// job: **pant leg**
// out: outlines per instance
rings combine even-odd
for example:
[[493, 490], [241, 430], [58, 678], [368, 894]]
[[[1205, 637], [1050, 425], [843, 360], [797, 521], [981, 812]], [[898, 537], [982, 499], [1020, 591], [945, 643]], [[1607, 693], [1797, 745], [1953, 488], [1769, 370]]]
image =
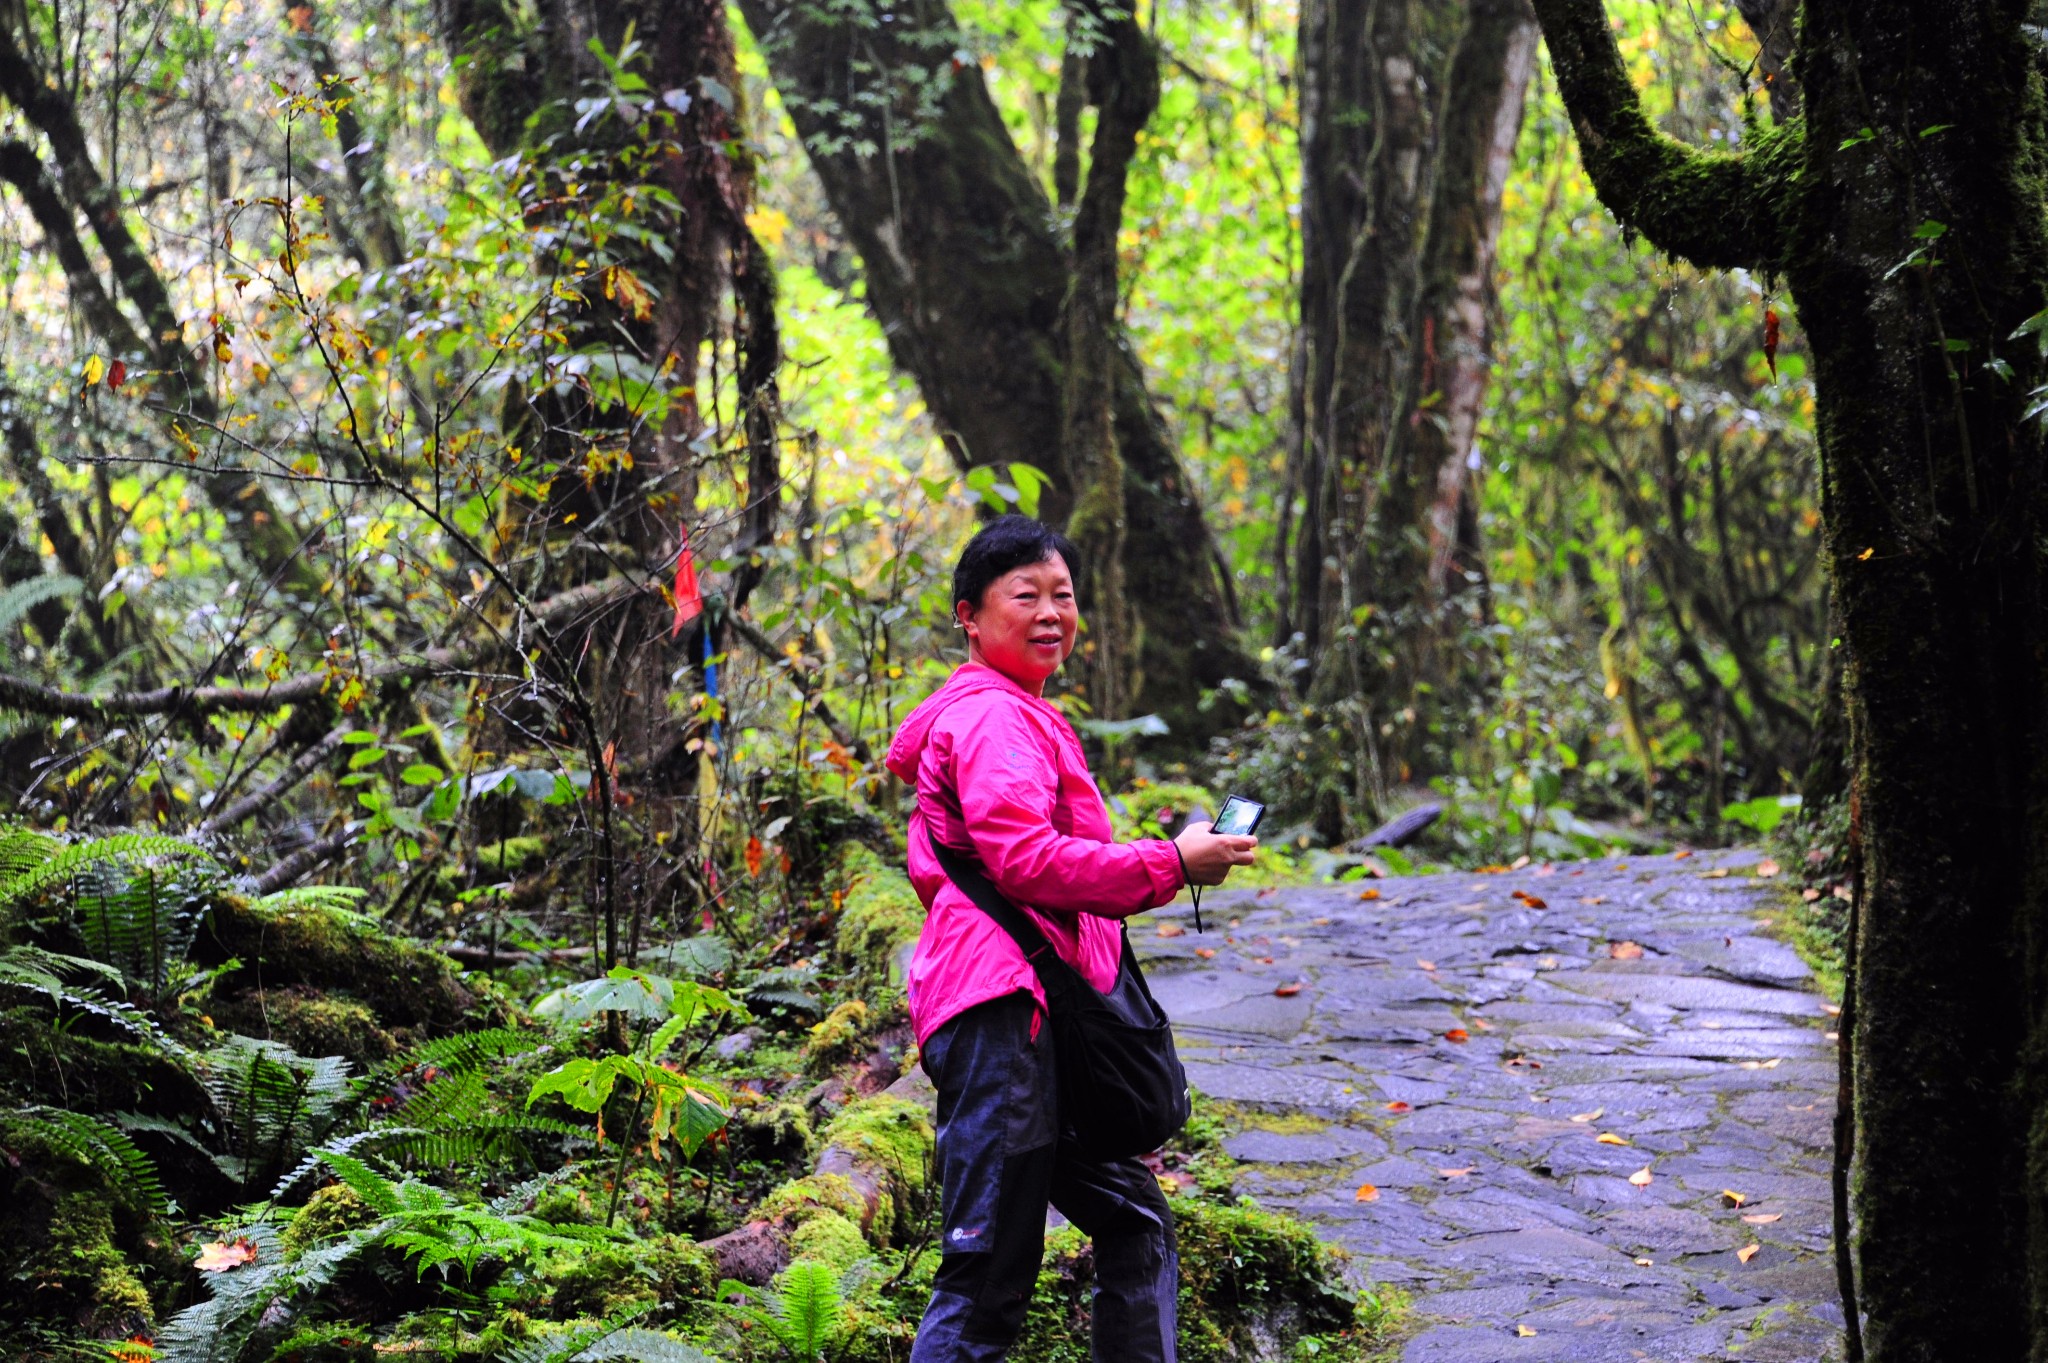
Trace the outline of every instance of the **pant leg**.
[[1176, 1363], [1178, 1264], [1171, 1209], [1155, 1175], [1137, 1158], [1097, 1163], [1084, 1160], [1064, 1141], [1058, 1149], [1052, 1173], [1051, 1203], [1093, 1240], [1096, 1276], [1093, 1304], [1093, 1356], [1097, 1363]]
[[1046, 1207], [1053, 1176], [1057, 1132], [1049, 1034], [1032, 1035], [1037, 1008], [1029, 995], [1017, 994], [976, 1006], [940, 1027], [921, 1051], [922, 1063], [938, 1090], [936, 1172], [941, 1184], [941, 1258], [932, 1298], [913, 1345], [911, 1363], [991, 1363], [1004, 1358], [1022, 1326], [1042, 1258]]

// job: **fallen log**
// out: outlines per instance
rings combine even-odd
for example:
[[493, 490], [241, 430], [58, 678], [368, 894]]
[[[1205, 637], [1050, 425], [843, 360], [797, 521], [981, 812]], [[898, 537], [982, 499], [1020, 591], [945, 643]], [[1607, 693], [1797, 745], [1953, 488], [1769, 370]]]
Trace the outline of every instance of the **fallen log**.
[[810, 1257], [837, 1263], [863, 1254], [869, 1245], [882, 1248], [915, 1225], [919, 1203], [928, 1193], [936, 1093], [920, 1069], [913, 1066], [881, 1093], [848, 1105], [824, 1130], [825, 1143], [811, 1174], [780, 1187], [760, 1204], [761, 1216], [726, 1234], [699, 1243], [723, 1277], [758, 1286], [766, 1285], [796, 1257]]
[[1431, 803], [1420, 805], [1399, 815], [1349, 845], [1349, 850], [1362, 851], [1375, 847], [1402, 847], [1415, 840], [1442, 816], [1443, 805]]

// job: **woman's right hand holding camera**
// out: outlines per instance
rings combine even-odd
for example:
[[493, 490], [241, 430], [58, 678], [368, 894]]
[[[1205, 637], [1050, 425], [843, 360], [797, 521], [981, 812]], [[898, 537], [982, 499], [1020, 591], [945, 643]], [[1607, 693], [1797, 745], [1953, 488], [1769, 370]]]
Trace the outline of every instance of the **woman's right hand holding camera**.
[[1184, 865], [1188, 882], [1192, 885], [1211, 886], [1222, 884], [1232, 866], [1251, 866], [1258, 843], [1257, 837], [1214, 833], [1209, 822], [1196, 822], [1188, 825], [1173, 840]]

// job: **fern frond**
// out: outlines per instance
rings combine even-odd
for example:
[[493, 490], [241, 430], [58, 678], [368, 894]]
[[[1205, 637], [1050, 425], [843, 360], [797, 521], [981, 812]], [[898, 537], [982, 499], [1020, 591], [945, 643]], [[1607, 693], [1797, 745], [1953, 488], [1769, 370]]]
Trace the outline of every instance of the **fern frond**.
[[0, 907], [13, 904], [93, 865], [125, 859], [176, 858], [205, 858], [211, 855], [202, 847], [179, 837], [150, 834], [121, 834], [62, 847], [41, 861], [0, 884]]
[[600, 1363], [605, 1360], [630, 1360], [634, 1363], [713, 1363], [709, 1356], [692, 1346], [650, 1329], [629, 1327], [612, 1330], [570, 1356], [568, 1363]]
[[779, 1313], [788, 1336], [801, 1356], [807, 1359], [817, 1358], [836, 1339], [842, 1328], [844, 1311], [836, 1274], [821, 1262], [799, 1260], [785, 1269], [778, 1284]]
[[172, 1208], [153, 1163], [122, 1130], [88, 1114], [37, 1105], [20, 1108], [7, 1117], [8, 1124], [28, 1130], [93, 1169], [133, 1207], [153, 1217], [167, 1216]]
[[387, 1216], [396, 1215], [405, 1209], [398, 1185], [374, 1170], [364, 1161], [352, 1155], [331, 1150], [321, 1150], [314, 1156], [330, 1168], [338, 1178], [375, 1210]]
[[307, 1058], [280, 1043], [239, 1036], [201, 1058], [201, 1078], [226, 1123], [229, 1151], [215, 1160], [224, 1170], [245, 1183], [261, 1172], [288, 1167], [300, 1151], [324, 1136], [332, 1127], [335, 1114], [348, 1094], [346, 1061], [339, 1057]]
[[311, 885], [284, 889], [251, 901], [248, 906], [250, 912], [272, 917], [306, 911], [322, 912], [350, 926], [360, 928], [377, 926], [376, 920], [358, 907], [367, 896], [367, 892], [356, 887], [327, 885]]
[[59, 597], [76, 594], [83, 590], [83, 584], [78, 578], [65, 574], [40, 574], [15, 584], [0, 592], [0, 629], [10, 628], [41, 604]]

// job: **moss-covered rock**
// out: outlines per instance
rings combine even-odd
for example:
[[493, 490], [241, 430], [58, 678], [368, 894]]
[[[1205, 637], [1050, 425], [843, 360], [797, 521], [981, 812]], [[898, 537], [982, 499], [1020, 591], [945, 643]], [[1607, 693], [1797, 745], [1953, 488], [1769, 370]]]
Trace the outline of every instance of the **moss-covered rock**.
[[814, 1216], [827, 1212], [850, 1220], [857, 1225], [865, 1218], [867, 1211], [865, 1200], [846, 1175], [825, 1173], [809, 1175], [781, 1185], [762, 1200], [757, 1209], [758, 1216], [764, 1219], [783, 1221], [798, 1227]]
[[[502, 1009], [466, 986], [454, 964], [439, 954], [315, 905], [300, 905], [277, 911], [259, 911], [237, 896], [223, 896], [215, 905], [207, 929], [194, 944], [193, 957], [206, 966], [242, 962], [214, 983], [212, 1013], [218, 1022], [255, 1036], [286, 1039], [271, 1008], [280, 997], [295, 1001], [286, 1008], [312, 1025], [347, 1032], [355, 1006], [366, 1010], [379, 1030], [398, 1048], [457, 1031], [502, 1024], [506, 1019]], [[340, 999], [346, 1006], [340, 1012], [315, 1013], [307, 1005], [319, 999]], [[363, 1044], [383, 1044], [365, 1035]]]
[[316, 1190], [281, 1233], [280, 1240], [287, 1253], [295, 1256], [327, 1240], [376, 1223], [381, 1217], [353, 1189], [344, 1184], [332, 1184]]
[[708, 1298], [717, 1285], [711, 1259], [689, 1238], [666, 1234], [635, 1241], [594, 1245], [551, 1259], [542, 1267], [541, 1276], [551, 1290], [552, 1310], [559, 1315], [611, 1318], [630, 1311], [659, 1309], [663, 1305]]
[[864, 1000], [854, 999], [840, 1003], [821, 1021], [810, 1028], [804, 1051], [807, 1069], [816, 1074], [826, 1074], [854, 1057], [864, 1040], [871, 1012]]
[[822, 1135], [827, 1148], [836, 1147], [885, 1175], [882, 1193], [869, 1226], [878, 1243], [886, 1244], [890, 1236], [908, 1235], [929, 1195], [928, 1182], [935, 1136], [930, 1115], [922, 1104], [883, 1093], [849, 1104], [828, 1125]]
[[[265, 993], [261, 999], [262, 1014], [271, 1037], [284, 1042], [300, 1054], [316, 1056], [342, 1055], [365, 1069], [397, 1053], [400, 1045], [367, 1005], [343, 993], [325, 994], [301, 986]], [[223, 1013], [240, 1022], [238, 1014], [248, 1011], [246, 1006], [223, 1008]]]
[[907, 877], [863, 844], [848, 842], [836, 849], [832, 881], [839, 903], [839, 915], [834, 934], [834, 951], [842, 963], [880, 981], [894, 978], [898, 953], [918, 938], [926, 913]]
[[819, 1209], [792, 1232], [789, 1241], [792, 1261], [814, 1261], [824, 1264], [840, 1274], [873, 1253], [858, 1223], [835, 1212]]
[[112, 1337], [149, 1329], [156, 1313], [148, 1281], [163, 1284], [183, 1263], [170, 1246], [106, 1178], [27, 1121], [0, 1119], [0, 1140], [11, 1159], [0, 1167], [0, 1282], [7, 1283], [8, 1316], [18, 1321], [42, 1320], [95, 1336]]
[[[1172, 1201], [1181, 1267], [1178, 1313], [1178, 1356], [1189, 1363], [1224, 1363], [1294, 1357], [1302, 1340], [1316, 1339], [1320, 1356], [1361, 1359], [1377, 1344], [1391, 1321], [1383, 1299], [1359, 1296], [1345, 1281], [1342, 1253], [1319, 1242], [1305, 1224], [1243, 1201], [1230, 1207], [1179, 1196]], [[1025, 1328], [1011, 1357], [1021, 1363], [1084, 1363], [1089, 1358], [1093, 1277], [1092, 1247], [1072, 1226], [1051, 1234]]]

